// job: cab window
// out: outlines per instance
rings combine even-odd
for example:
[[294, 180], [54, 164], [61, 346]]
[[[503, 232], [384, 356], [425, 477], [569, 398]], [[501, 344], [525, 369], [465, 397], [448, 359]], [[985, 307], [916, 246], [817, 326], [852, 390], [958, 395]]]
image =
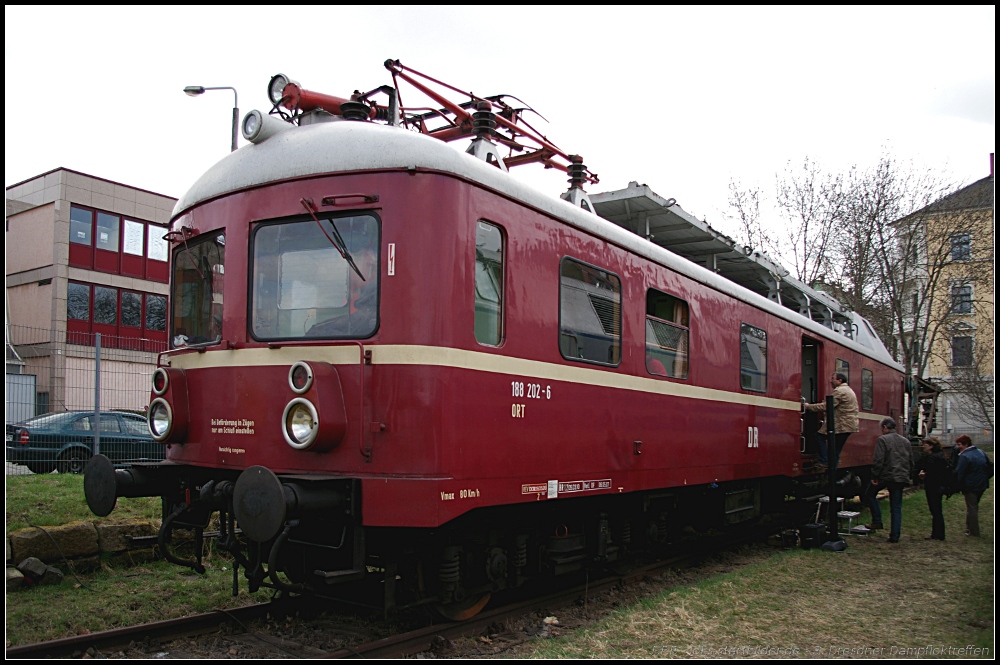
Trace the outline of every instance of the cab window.
[[253, 237], [251, 276], [251, 330], [254, 338], [262, 340], [317, 338], [367, 338], [374, 334], [378, 326], [379, 258], [379, 223], [372, 214], [351, 216], [328, 216], [260, 224], [255, 230]]

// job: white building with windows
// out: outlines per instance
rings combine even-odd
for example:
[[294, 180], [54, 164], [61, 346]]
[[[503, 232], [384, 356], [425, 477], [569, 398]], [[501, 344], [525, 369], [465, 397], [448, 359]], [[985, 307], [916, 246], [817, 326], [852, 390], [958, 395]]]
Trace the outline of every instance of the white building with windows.
[[6, 295], [8, 314], [7, 357], [19, 360], [13, 366], [22, 374], [35, 376], [34, 414], [94, 407], [94, 347], [96, 334], [101, 333], [102, 359], [102, 409], [143, 409], [149, 384], [139, 385], [153, 370], [157, 353], [165, 349], [168, 282], [168, 243], [163, 240], [176, 199], [60, 167], [6, 188]]

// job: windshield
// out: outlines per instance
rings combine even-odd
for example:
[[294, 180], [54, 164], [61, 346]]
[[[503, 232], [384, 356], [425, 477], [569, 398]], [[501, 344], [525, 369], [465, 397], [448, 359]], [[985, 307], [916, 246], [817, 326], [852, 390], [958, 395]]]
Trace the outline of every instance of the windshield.
[[253, 239], [252, 332], [256, 339], [337, 338], [368, 338], [375, 332], [378, 322], [379, 254], [379, 223], [372, 214], [346, 217], [330, 217], [290, 222], [263, 224], [257, 228]]
[[223, 296], [225, 235], [221, 233], [212, 233], [200, 239], [180, 245], [175, 254], [173, 265], [171, 347], [175, 348], [217, 342], [221, 339]]

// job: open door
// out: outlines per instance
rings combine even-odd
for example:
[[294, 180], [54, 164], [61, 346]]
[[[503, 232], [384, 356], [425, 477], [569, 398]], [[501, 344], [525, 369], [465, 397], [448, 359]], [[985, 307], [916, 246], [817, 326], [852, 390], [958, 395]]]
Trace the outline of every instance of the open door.
[[[802, 337], [801, 370], [801, 396], [809, 403], [816, 403], [819, 399], [819, 366], [821, 343], [814, 339], [807, 337]], [[803, 454], [815, 455], [818, 451], [817, 432], [819, 428], [820, 414], [807, 411], [802, 414], [800, 449]]]

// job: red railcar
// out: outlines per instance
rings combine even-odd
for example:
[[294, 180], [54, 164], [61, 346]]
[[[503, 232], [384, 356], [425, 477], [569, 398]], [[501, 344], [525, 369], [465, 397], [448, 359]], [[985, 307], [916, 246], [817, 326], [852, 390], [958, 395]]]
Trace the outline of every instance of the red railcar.
[[116, 471], [96, 457], [87, 470], [88, 501], [96, 513], [110, 513], [117, 496], [164, 496], [163, 547], [175, 562], [201, 567], [168, 552], [173, 528], [202, 528], [219, 512], [223, 546], [234, 553], [253, 587], [268, 583], [290, 591], [313, 591], [373, 577], [383, 580], [386, 603], [435, 602], [456, 618], [475, 612], [494, 590], [616, 558], [632, 548], [664, 542], [680, 525], [713, 526], [752, 520], [790, 496], [815, 491], [814, 456], [803, 451], [801, 398], [817, 399], [815, 382], [847, 369], [862, 402], [861, 431], [848, 442], [839, 465], [856, 472], [869, 465], [880, 418], [902, 412], [902, 374], [882, 348], [871, 349], [650, 243], [574, 203], [538, 193], [493, 164], [406, 128], [336, 118], [292, 127], [235, 151], [206, 173], [177, 204], [171, 227], [171, 345], [152, 381], [150, 429], [167, 447], [166, 464]]

